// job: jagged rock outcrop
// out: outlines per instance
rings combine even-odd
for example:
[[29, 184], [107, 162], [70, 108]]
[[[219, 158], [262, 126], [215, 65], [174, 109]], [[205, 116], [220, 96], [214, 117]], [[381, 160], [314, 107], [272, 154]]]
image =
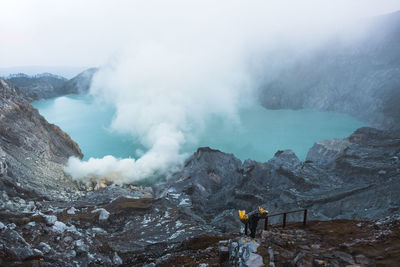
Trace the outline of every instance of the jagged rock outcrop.
[[[172, 185], [161, 184], [155, 186], [155, 191], [163, 190], [159, 194], [164, 196], [168, 194], [174, 196], [179, 204], [183, 205], [191, 204], [196, 214], [200, 214], [207, 218], [207, 214], [216, 214], [224, 209], [230, 207], [224, 194], [230, 194], [243, 178], [241, 174], [242, 170], [241, 161], [232, 154], [226, 154], [217, 150], [213, 150], [209, 148], [199, 148], [196, 153], [187, 160], [184, 167], [181, 172], [176, 173], [170, 180]], [[185, 201], [186, 198], [189, 202]]]
[[91, 85], [93, 76], [98, 70], [98, 68], [91, 68], [82, 72], [73, 78], [67, 81], [61, 86], [56, 90], [61, 94], [59, 95], [72, 94], [84, 94], [88, 93]]
[[317, 163], [319, 165], [329, 165], [335, 162], [336, 159], [343, 154], [345, 149], [349, 147], [351, 143], [345, 139], [332, 139], [316, 142], [313, 146], [309, 151], [306, 158], [306, 161], [311, 162]]
[[[400, 130], [400, 108], [398, 104], [400, 99], [400, 11], [366, 20], [350, 26], [343, 32], [354, 31], [352, 40], [339, 34], [311, 53], [297, 57], [293, 56], [292, 63], [270, 67], [266, 66], [268, 70], [260, 91], [260, 103], [268, 109], [294, 109], [309, 108], [324, 111], [332, 111], [348, 114], [365, 122], [371, 126], [385, 129]], [[276, 51], [275, 55], [278, 59], [269, 58], [268, 62], [288, 62], [287, 52]], [[270, 73], [277, 69], [281, 70], [274, 74]], [[284, 60], [278, 58], [285, 53]]]
[[2, 152], [1, 159], [1, 166], [3, 176], [0, 181], [1, 185], [8, 188], [16, 194], [15, 190], [23, 191], [27, 190], [33, 194], [37, 193], [48, 197], [52, 195], [56, 197], [64, 195], [68, 192], [76, 191], [75, 186], [72, 182], [67, 182], [63, 180], [67, 178], [63, 172], [63, 165], [69, 156], [83, 157], [77, 144], [65, 133], [58, 126], [48, 123], [21, 95], [20, 90], [10, 83], [0, 78], [0, 147]]
[[[163, 184], [176, 199], [176, 203], [190, 203], [193, 212], [221, 230], [238, 228], [237, 209], [253, 210], [259, 205], [263, 205], [272, 212], [292, 209], [307, 208], [311, 209], [310, 219], [333, 219], [337, 218], [360, 219], [372, 219], [400, 212], [400, 199], [397, 193], [400, 188], [400, 137], [389, 133], [370, 128], [360, 128], [348, 138], [340, 140], [318, 142], [310, 151], [306, 162], [301, 162], [292, 151], [278, 151], [270, 161], [263, 163], [247, 160], [243, 164], [232, 155], [202, 147], [187, 160], [182, 170], [171, 177], [167, 184]], [[162, 195], [159, 190], [155, 190], [156, 194]]]

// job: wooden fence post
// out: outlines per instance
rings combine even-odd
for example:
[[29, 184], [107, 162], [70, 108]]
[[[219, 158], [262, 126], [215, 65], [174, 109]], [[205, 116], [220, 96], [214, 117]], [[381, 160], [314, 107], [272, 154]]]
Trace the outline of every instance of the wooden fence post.
[[307, 217], [307, 209], [304, 210], [303, 227], [304, 226], [306, 225]]
[[286, 224], [286, 213], [283, 213], [283, 228], [285, 228]]

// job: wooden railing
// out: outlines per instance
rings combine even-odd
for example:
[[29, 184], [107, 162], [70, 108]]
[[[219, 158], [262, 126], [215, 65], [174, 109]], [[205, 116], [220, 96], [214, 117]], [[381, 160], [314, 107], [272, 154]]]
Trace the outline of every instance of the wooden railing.
[[304, 212], [303, 220], [303, 224], [304, 226], [306, 225], [307, 217], [307, 209], [299, 209], [301, 210], [288, 211], [280, 213], [269, 215], [265, 218], [264, 226], [264, 230], [268, 230], [268, 222], [269, 217], [271, 217], [283, 215], [282, 222], [282, 227], [285, 228], [286, 224], [287, 214], [300, 212]]

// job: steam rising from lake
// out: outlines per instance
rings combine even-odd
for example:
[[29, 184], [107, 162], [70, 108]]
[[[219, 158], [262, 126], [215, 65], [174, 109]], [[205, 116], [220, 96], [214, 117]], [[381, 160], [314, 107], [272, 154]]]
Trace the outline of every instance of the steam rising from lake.
[[189, 144], [196, 144], [198, 137], [205, 129], [205, 121], [212, 115], [234, 124], [240, 125], [238, 110], [255, 104], [253, 91], [258, 87], [258, 65], [265, 60], [265, 55], [274, 51], [280, 40], [285, 40], [292, 47], [311, 47], [323, 39], [322, 25], [327, 26], [320, 14], [311, 16], [305, 12], [285, 12], [285, 8], [281, 6], [282, 10], [276, 10], [281, 16], [273, 15], [269, 5], [261, 1], [252, 3], [236, 1], [206, 2], [191, 4], [179, 1], [172, 1], [160, 12], [157, 5], [152, 4], [137, 9], [151, 13], [153, 7], [157, 15], [149, 18], [137, 11], [133, 11], [132, 31], [126, 33], [128, 41], [121, 48], [100, 70], [94, 77], [90, 93], [114, 106], [116, 111], [111, 127], [114, 131], [132, 136], [138, 140], [146, 149], [135, 159], [118, 159], [111, 156], [83, 161], [71, 157], [65, 170], [75, 179], [81, 180], [106, 178], [118, 183], [129, 183], [156, 176], [166, 176], [180, 168], [187, 155], [183, 152], [182, 147]]
[[94, 176], [111, 178], [117, 182], [130, 182], [158, 175], [167, 175], [178, 168], [183, 162], [187, 155], [181, 152], [181, 147], [186, 144], [196, 142], [197, 135], [204, 130], [204, 120], [211, 115], [215, 115], [223, 117], [227, 120], [238, 122], [237, 113], [239, 106], [251, 104], [253, 94], [251, 90], [254, 86], [244, 68], [243, 58], [239, 56], [240, 50], [223, 48], [200, 43], [182, 46], [173, 46], [151, 43], [147, 43], [142, 45], [129, 48], [110, 65], [104, 67], [96, 74], [90, 93], [116, 106], [116, 113], [111, 128], [118, 132], [127, 133], [134, 137], [138, 138], [146, 149], [143, 155], [136, 159], [129, 159], [119, 160], [112, 157], [106, 157], [102, 159], [92, 159], [87, 162], [82, 162], [75, 158], [71, 158], [66, 169], [75, 179], [82, 179]]

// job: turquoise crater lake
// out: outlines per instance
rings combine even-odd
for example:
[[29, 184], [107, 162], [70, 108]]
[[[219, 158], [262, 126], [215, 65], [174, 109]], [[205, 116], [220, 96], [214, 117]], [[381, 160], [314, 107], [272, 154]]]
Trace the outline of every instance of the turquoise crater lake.
[[[304, 160], [308, 151], [315, 142], [327, 139], [348, 137], [355, 129], [366, 125], [361, 122], [347, 115], [328, 112], [321, 112], [310, 110], [267, 110], [258, 105], [248, 109], [244, 109], [239, 112], [240, 123], [230, 123], [220, 118], [212, 118], [207, 120], [204, 132], [199, 136], [197, 144], [188, 145], [184, 147], [182, 152], [193, 153], [199, 146], [207, 146], [228, 153], [232, 153], [242, 160], [250, 158], [262, 162], [272, 158], [277, 150], [292, 149], [300, 159]], [[137, 157], [136, 150], [146, 151], [138, 140], [128, 135], [122, 135], [109, 129], [115, 112], [114, 108], [97, 101], [92, 96], [70, 95], [51, 99], [43, 100], [32, 103], [49, 122], [59, 126], [70, 135], [72, 139], [78, 143], [82, 150], [85, 159], [92, 157], [101, 158], [108, 155], [120, 158]]]

